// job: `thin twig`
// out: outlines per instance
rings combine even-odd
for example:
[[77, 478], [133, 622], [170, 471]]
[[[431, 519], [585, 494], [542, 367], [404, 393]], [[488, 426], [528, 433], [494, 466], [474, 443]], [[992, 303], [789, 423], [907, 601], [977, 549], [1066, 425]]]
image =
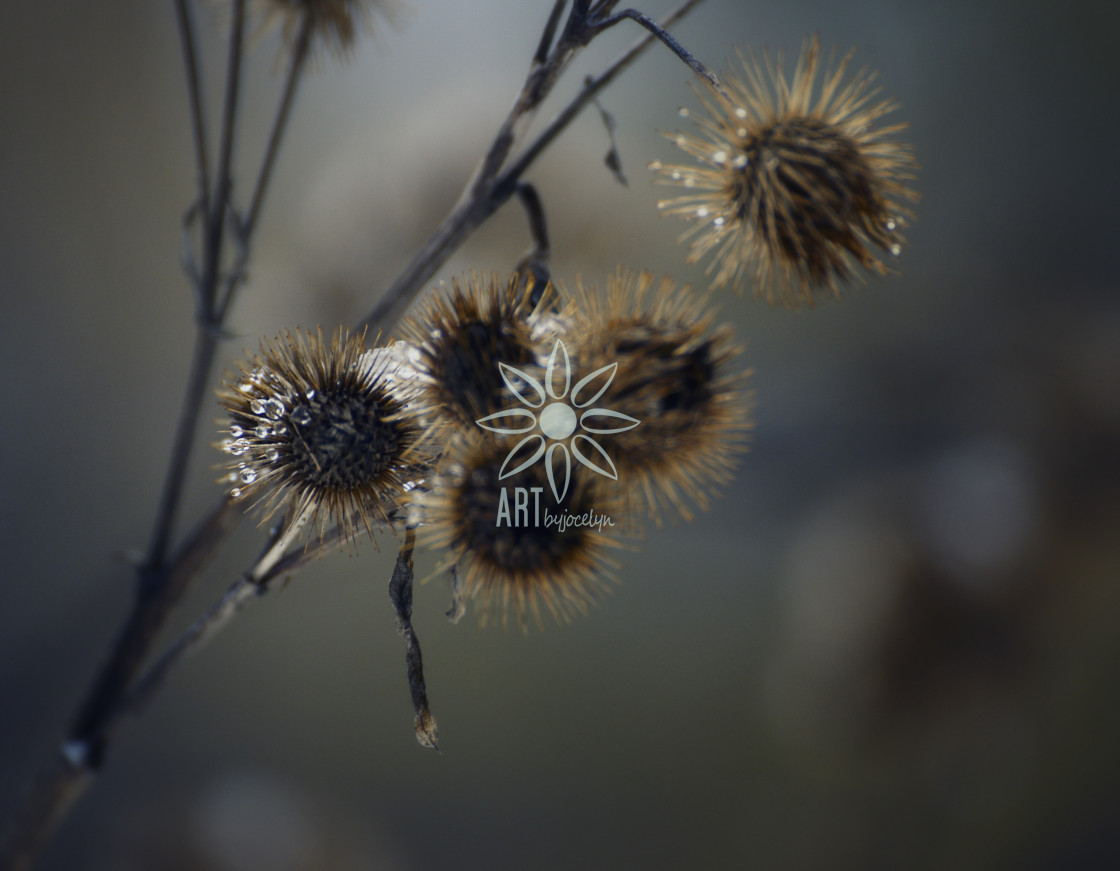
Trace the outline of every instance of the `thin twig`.
[[[190, 626], [135, 682], [117, 710], [109, 731], [113, 731], [128, 716], [133, 716], [140, 712], [163, 685], [171, 672], [223, 629], [227, 627], [235, 616], [251, 601], [267, 592], [277, 579], [293, 573], [338, 543], [338, 531], [334, 530], [313, 544], [291, 548], [281, 559], [269, 559], [269, 568], [261, 569], [261, 562], [243, 574], [211, 608]], [[278, 542], [291, 542], [291, 536], [280, 535]], [[271, 557], [275, 544], [266, 549], [265, 557]]]
[[534, 65], [541, 65], [546, 62], [557, 30], [566, 0], [555, 0], [555, 2], [533, 57]]
[[531, 236], [534, 244], [530, 250], [517, 264], [514, 271], [526, 282], [532, 281], [534, 289], [533, 293], [539, 301], [551, 278], [549, 263], [551, 252], [544, 210], [539, 195], [534, 186], [526, 182], [520, 182], [517, 187], [518, 198], [525, 210]]
[[222, 242], [229, 189], [236, 108], [238, 100], [244, 19], [244, 0], [235, 0], [226, 94], [216, 187], [211, 210], [202, 216], [205, 223], [205, 243], [202, 281], [196, 289], [199, 321], [190, 372], [151, 538], [141, 573], [142, 595], [160, 580], [161, 571], [170, 543], [203, 398], [210, 383], [210, 372], [217, 346], [213, 308], [221, 265]]
[[724, 89], [717, 75], [685, 48], [666, 30], [664, 25], [656, 22], [640, 11], [633, 9], [627, 9], [601, 22], [601, 26], [605, 29], [627, 19], [634, 21], [646, 29], [669, 48], [698, 75], [703, 78], [715, 89], [726, 96]]
[[[495, 184], [496, 189], [504, 190], [514, 185], [540, 155], [587, 105], [639, 57], [656, 40], [652, 34], [639, 40], [597, 77], [589, 77], [580, 92], [546, 127], [509, 167]], [[669, 28], [703, 0], [687, 0], [662, 21], [662, 28]]]
[[244, 217], [235, 228], [240, 249], [236, 263], [229, 271], [215, 307], [217, 322], [223, 324], [238, 287], [245, 278], [245, 266], [248, 260], [249, 244], [257, 223], [294, 102], [298, 84], [302, 77], [310, 51], [314, 22], [310, 13], [305, 11], [293, 50], [280, 102], [253, 190], [249, 207]]
[[[502, 127], [457, 205], [362, 321], [363, 326], [384, 328], [396, 322], [415, 296], [461, 244], [516, 192], [516, 183], [540, 154], [590, 101], [653, 44], [656, 37], [651, 34], [641, 39], [597, 77], [590, 79], [577, 97], [562, 110], [505, 171], [485, 185], [479, 185], [503, 164], [513, 143], [512, 128], [522, 126], [524, 116], [548, 95], [549, 77], [533, 70], [509, 118]], [[661, 22], [662, 29], [670, 27], [703, 0], [686, 0]], [[529, 94], [538, 98], [535, 104], [526, 103]]]
[[199, 194], [197, 208], [202, 215], [210, 215], [210, 180], [208, 162], [208, 148], [206, 140], [206, 130], [198, 71], [197, 52], [194, 41], [193, 28], [186, 0], [175, 0], [176, 10], [184, 60], [191, 119], [192, 136], [195, 150], [197, 173], [197, 183]]
[[275, 162], [288, 123], [296, 92], [309, 56], [314, 23], [310, 13], [304, 13], [294, 48], [280, 103], [269, 138], [265, 155], [254, 187], [250, 205], [241, 227], [242, 234], [247, 237], [251, 235], [257, 221]]

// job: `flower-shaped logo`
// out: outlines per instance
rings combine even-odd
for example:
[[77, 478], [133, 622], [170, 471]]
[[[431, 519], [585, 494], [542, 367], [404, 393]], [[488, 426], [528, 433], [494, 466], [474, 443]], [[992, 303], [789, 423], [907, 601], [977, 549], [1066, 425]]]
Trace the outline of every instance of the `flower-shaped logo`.
[[[544, 457], [549, 485], [558, 504], [567, 493], [571, 477], [572, 458], [598, 474], [617, 481], [617, 470], [609, 455], [591, 435], [603, 435], [623, 432], [638, 426], [641, 421], [620, 412], [592, 407], [609, 388], [617, 371], [617, 362], [600, 368], [582, 378], [573, 386], [570, 360], [564, 343], [558, 338], [548, 359], [543, 384], [524, 371], [500, 362], [499, 371], [506, 386], [526, 408], [513, 408], [500, 411], [475, 422], [484, 429], [504, 435], [525, 435], [509, 453], [499, 472], [499, 480], [515, 475]], [[527, 451], [528, 457], [514, 464]]]

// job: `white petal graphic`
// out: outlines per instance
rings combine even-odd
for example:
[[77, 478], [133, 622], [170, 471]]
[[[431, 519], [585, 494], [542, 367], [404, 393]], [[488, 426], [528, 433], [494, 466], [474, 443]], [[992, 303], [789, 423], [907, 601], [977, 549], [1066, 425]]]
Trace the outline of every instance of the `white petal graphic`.
[[[579, 462], [601, 475], [617, 481], [617, 470], [613, 462], [602, 447], [595, 440], [583, 435], [576, 435], [571, 442], [572, 453]], [[588, 456], [581, 451], [579, 445], [581, 439], [589, 445], [597, 456]], [[602, 461], [602, 466], [596, 461]]]
[[[528, 436], [520, 442], [511, 450], [499, 471], [499, 481], [518, 473], [537, 462], [546, 451], [546, 442], [543, 436], [538, 434]], [[539, 442], [538, 446], [529, 458], [512, 469], [507, 471], [509, 464], [525, 446], [535, 440]]]
[[[557, 442], [547, 449], [546, 466], [548, 480], [558, 505], [566, 494], [570, 480], [571, 463], [567, 448], [563, 443]], [[562, 487], [558, 488], [554, 470], [555, 460], [558, 451], [563, 457], [563, 482]]]
[[[505, 435], [513, 435], [527, 433], [537, 426], [536, 414], [526, 409], [515, 408], [499, 411], [476, 421], [476, 425], [486, 430]], [[515, 418], [521, 418], [525, 423], [519, 427], [498, 425], [498, 422], [508, 420], [511, 424]]]
[[[567, 351], [562, 341], [558, 338], [548, 360], [546, 371], [545, 380], [549, 396], [557, 400], [562, 399], [567, 395], [571, 379], [569, 359]], [[554, 388], [557, 376], [562, 376], [562, 388], [558, 391]]]
[[[501, 376], [507, 388], [524, 404], [532, 408], [540, 408], [544, 403], [546, 398], [544, 389], [538, 381], [530, 375], [523, 371], [499, 361], [499, 368]], [[533, 398], [526, 396], [524, 391], [526, 387], [531, 388], [534, 394]]]
[[[616, 362], [596, 370], [583, 378], [572, 388], [570, 403], [577, 408], [583, 408], [596, 402], [610, 386], [617, 371], [618, 363]], [[595, 387], [598, 379], [602, 381], [594, 395], [585, 400], [580, 398], [581, 393], [586, 387]]]
[[[641, 421], [623, 413], [607, 409], [590, 409], [582, 414], [580, 420], [580, 427], [588, 432], [595, 434], [611, 434], [624, 432], [633, 428], [641, 423]], [[588, 420], [600, 417], [620, 421], [616, 424], [606, 424], [597, 428], [588, 424]]]

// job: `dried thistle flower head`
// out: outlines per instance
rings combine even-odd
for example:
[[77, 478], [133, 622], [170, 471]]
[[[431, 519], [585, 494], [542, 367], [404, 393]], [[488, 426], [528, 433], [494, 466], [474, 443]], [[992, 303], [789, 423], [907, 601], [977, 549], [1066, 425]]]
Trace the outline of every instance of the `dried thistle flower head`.
[[610, 279], [605, 297], [592, 287], [578, 286], [573, 306], [581, 321], [575, 340], [580, 371], [596, 372], [611, 366], [611, 379], [597, 404], [641, 421], [641, 425], [610, 436], [609, 448], [618, 471], [618, 479], [627, 489], [630, 507], [646, 511], [659, 524], [663, 508], [686, 520], [692, 517], [691, 505], [706, 509], [713, 492], [728, 482], [739, 454], [745, 451], [749, 427], [749, 396], [743, 383], [749, 373], [732, 370], [732, 361], [742, 350], [732, 340], [730, 326], [714, 326], [714, 312], [686, 286], [679, 286], [669, 277], [657, 281], [648, 271], [638, 274], [621, 271]]
[[286, 332], [277, 338], [262, 340], [260, 352], [240, 364], [241, 373], [228, 379], [218, 390], [219, 400], [229, 414], [228, 434], [219, 447], [231, 458], [226, 478], [234, 498], [255, 498], [267, 517], [284, 508], [324, 536], [329, 522], [338, 524], [343, 539], [349, 539], [362, 528], [371, 533], [375, 524], [389, 519], [423, 471], [424, 461], [417, 450], [421, 432], [410, 411], [412, 398], [408, 365], [394, 346], [366, 351], [361, 333], [352, 335], [340, 328], [328, 342], [321, 333]]
[[608, 554], [623, 543], [611, 524], [620, 506], [608, 489], [599, 486], [597, 476], [574, 468], [570, 484], [559, 503], [553, 501], [545, 464], [531, 463], [512, 477], [502, 477], [509, 458], [509, 445], [491, 436], [460, 439], [442, 464], [431, 489], [420, 498], [424, 526], [421, 531], [421, 541], [448, 554], [441, 568], [455, 568], [465, 597], [481, 599], [483, 624], [494, 616], [506, 627], [511, 616], [524, 631], [529, 615], [541, 626], [544, 611], [559, 622], [586, 612], [605, 590], [616, 566]]
[[450, 293], [432, 293], [402, 325], [402, 338], [414, 347], [412, 360], [419, 374], [420, 406], [432, 440], [443, 443], [459, 435], [477, 433], [476, 421], [506, 406], [509, 394], [498, 363], [520, 368], [532, 367], [536, 363], [538, 334], [552, 316], [550, 307], [555, 295], [550, 285], [543, 288], [515, 276], [508, 280], [470, 273], [464, 280], [453, 279]]
[[791, 82], [785, 79], [780, 60], [739, 55], [743, 76], [725, 75], [726, 93], [711, 89], [699, 94], [706, 114], [694, 117], [700, 136], [678, 133], [671, 137], [677, 146], [700, 161], [700, 166], [651, 164], [658, 183], [686, 188], [686, 194], [659, 202], [659, 209], [695, 223], [681, 238], [690, 241], [689, 262], [712, 256], [706, 272], [714, 273], [713, 288], [732, 284], [741, 290], [748, 276], [755, 278], [755, 294], [793, 307], [812, 303], [823, 290], [838, 296], [840, 285], [858, 276], [857, 265], [883, 275], [890, 271], [879, 252], [896, 257], [906, 241], [899, 230], [912, 215], [906, 204], [919, 198], [908, 185], [917, 167], [910, 146], [891, 138], [908, 125], [875, 126], [880, 118], [898, 108], [893, 100], [876, 99], [880, 89], [871, 87], [875, 75], [866, 70], [847, 76], [852, 53], [826, 67], [817, 90], [822, 57], [818, 38], [806, 41]]
[[263, 17], [264, 26], [268, 26], [274, 21], [278, 21], [282, 30], [283, 38], [289, 49], [294, 48], [305, 28], [312, 43], [325, 43], [329, 50], [337, 54], [345, 54], [350, 50], [359, 30], [368, 24], [375, 10], [386, 16], [392, 16], [394, 3], [390, 0], [257, 0], [256, 5]]

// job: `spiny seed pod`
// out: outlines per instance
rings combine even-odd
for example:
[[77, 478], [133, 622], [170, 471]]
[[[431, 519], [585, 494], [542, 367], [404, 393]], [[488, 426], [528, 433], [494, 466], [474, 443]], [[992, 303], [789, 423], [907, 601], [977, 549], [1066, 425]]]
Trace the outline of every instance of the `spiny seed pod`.
[[476, 422], [507, 405], [509, 394], [498, 363], [520, 368], [534, 366], [537, 357], [538, 337], [556, 317], [550, 305], [555, 296], [550, 286], [528, 285], [516, 275], [508, 280], [471, 274], [462, 281], [454, 279], [449, 293], [433, 293], [421, 304], [419, 312], [405, 321], [401, 337], [414, 347], [411, 360], [419, 373], [420, 405], [431, 439], [440, 443], [477, 431]]
[[267, 518], [282, 508], [324, 536], [329, 521], [337, 524], [344, 541], [363, 528], [371, 534], [376, 523], [387, 521], [424, 473], [425, 458], [419, 454], [420, 430], [411, 412], [410, 370], [395, 347], [365, 350], [363, 337], [339, 329], [328, 343], [321, 333], [286, 332], [274, 340], [263, 339], [260, 352], [240, 364], [241, 374], [228, 379], [217, 393], [230, 418], [226, 438], [219, 447], [232, 458], [226, 478], [236, 499], [256, 498]]
[[658, 281], [648, 272], [637, 274], [621, 271], [609, 280], [605, 298], [594, 288], [578, 285], [573, 307], [581, 321], [574, 340], [581, 372], [609, 371], [612, 377], [596, 404], [641, 422], [640, 426], [620, 431], [602, 440], [615, 462], [619, 482], [627, 488], [630, 507], [646, 511], [659, 524], [663, 508], [686, 520], [692, 518], [691, 504], [706, 510], [712, 493], [728, 482], [739, 455], [746, 450], [750, 397], [743, 384], [749, 372], [734, 371], [731, 364], [742, 348], [733, 343], [730, 326], [713, 327], [714, 312], [686, 286], [678, 286], [668, 276]]
[[671, 136], [676, 145], [700, 161], [701, 166], [651, 164], [658, 183], [684, 187], [687, 194], [657, 203], [662, 211], [695, 223], [680, 239], [690, 241], [689, 263], [713, 255], [706, 272], [714, 272], [713, 287], [731, 284], [742, 290], [746, 278], [753, 274], [756, 295], [791, 306], [812, 305], [820, 291], [840, 294], [840, 284], [859, 276], [855, 264], [882, 275], [891, 271], [877, 251], [897, 257], [906, 241], [899, 230], [913, 214], [904, 204], [919, 198], [907, 184], [917, 167], [909, 145], [890, 138], [908, 125], [874, 126], [878, 120], [898, 107], [893, 100], [875, 100], [879, 90], [870, 88], [875, 76], [866, 69], [846, 80], [852, 52], [825, 70], [818, 94], [813, 95], [822, 61], [819, 41], [815, 36], [806, 42], [791, 82], [787, 82], [778, 59], [738, 56], [745, 76], [725, 75], [726, 92], [711, 89], [698, 94], [707, 116], [694, 117], [701, 136], [678, 133]]
[[610, 489], [598, 486], [598, 476], [576, 467], [561, 501], [554, 500], [544, 462], [532, 463], [515, 474], [503, 477], [510, 467], [510, 446], [496, 438], [486, 435], [458, 441], [420, 502], [424, 523], [420, 535], [423, 543], [449, 554], [442, 567], [455, 567], [465, 597], [481, 599], [483, 623], [496, 616], [505, 627], [511, 616], [524, 631], [529, 614], [540, 627], [543, 609], [558, 621], [568, 621], [575, 614], [586, 614], [590, 605], [604, 592], [616, 566], [609, 556], [610, 550], [621, 546], [621, 538], [613, 527], [620, 508]]

